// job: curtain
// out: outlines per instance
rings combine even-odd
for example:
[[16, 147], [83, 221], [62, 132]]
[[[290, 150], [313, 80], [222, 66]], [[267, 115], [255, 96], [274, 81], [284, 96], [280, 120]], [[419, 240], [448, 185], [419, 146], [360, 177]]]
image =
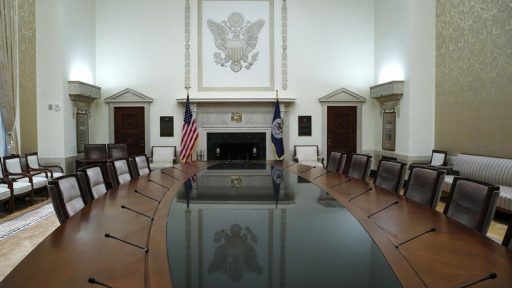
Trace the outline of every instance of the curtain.
[[1, 114], [1, 111], [0, 113], [0, 157], [7, 155], [7, 146], [6, 135], [5, 131]]
[[16, 0], [0, 0], [0, 112], [2, 116], [5, 129], [7, 132], [7, 140], [9, 149], [8, 153], [13, 154], [18, 154], [18, 149], [17, 138], [15, 126], [17, 95], [17, 49], [16, 16], [17, 12], [16, 5]]

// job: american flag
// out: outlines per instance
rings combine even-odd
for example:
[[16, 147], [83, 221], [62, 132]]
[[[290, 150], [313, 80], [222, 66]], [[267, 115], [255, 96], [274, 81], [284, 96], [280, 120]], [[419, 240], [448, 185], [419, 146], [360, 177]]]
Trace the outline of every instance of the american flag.
[[180, 159], [186, 163], [188, 162], [192, 155], [193, 149], [199, 137], [197, 127], [195, 122], [192, 116], [192, 112], [190, 107], [188, 91], [187, 93], [187, 98], [185, 108], [184, 121], [182, 131]]

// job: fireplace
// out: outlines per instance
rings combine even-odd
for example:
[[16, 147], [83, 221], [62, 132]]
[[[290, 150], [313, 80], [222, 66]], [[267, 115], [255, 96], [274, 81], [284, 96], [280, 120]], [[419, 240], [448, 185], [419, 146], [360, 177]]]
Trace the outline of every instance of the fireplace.
[[251, 133], [245, 132], [239, 132], [235, 133], [207, 133], [207, 160], [230, 160], [234, 161], [266, 160], [266, 133], [261, 133], [255, 132]]

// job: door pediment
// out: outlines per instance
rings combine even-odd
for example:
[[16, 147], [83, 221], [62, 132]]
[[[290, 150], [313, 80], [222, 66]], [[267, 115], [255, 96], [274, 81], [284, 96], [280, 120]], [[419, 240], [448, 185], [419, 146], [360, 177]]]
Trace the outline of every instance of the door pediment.
[[125, 89], [119, 92], [104, 99], [105, 104], [106, 103], [149, 103], [153, 102], [153, 98], [152, 98], [132, 89], [128, 88]]
[[356, 93], [345, 88], [341, 88], [326, 95], [318, 99], [320, 103], [325, 102], [366, 102], [367, 98]]

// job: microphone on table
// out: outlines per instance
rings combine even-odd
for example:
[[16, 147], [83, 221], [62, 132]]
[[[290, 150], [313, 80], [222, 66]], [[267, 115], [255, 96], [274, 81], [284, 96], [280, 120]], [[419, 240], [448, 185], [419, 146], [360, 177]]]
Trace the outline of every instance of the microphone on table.
[[397, 248], [402, 245], [408, 243], [408, 242], [413, 240], [419, 237], [428, 233], [431, 233], [436, 231], [437, 229], [434, 227], [428, 230], [421, 233], [407, 240], [397, 244], [394, 246]]
[[349, 180], [345, 180], [335, 184], [329, 187], [330, 188], [332, 188], [341, 184], [348, 182], [349, 182], [353, 179], [347, 179]]
[[369, 218], [382, 211], [390, 207], [399, 203], [399, 202], [397, 199], [396, 201], [388, 205], [383, 208], [376, 211], [366, 216]]
[[155, 183], [156, 184], [164, 188], [169, 189], [170, 189], [170, 188], [159, 183], [149, 178], [147, 178], [149, 182]]
[[128, 207], [124, 205], [121, 205], [121, 208], [128, 210], [145, 217], [150, 219], [152, 222], [154, 219], [154, 218], [148, 215], [141, 212]]
[[495, 273], [493, 272], [491, 273], [490, 273], [486, 276], [473, 282], [466, 284], [462, 286], [460, 286], [460, 288], [464, 288], [472, 286], [479, 283], [483, 282], [487, 280], [491, 280], [496, 278], [499, 276]]
[[90, 277], [89, 279], [88, 277], [88, 283], [94, 285], [98, 285], [100, 286], [112, 288], [112, 286], [110, 286], [104, 283], [99, 281], [94, 278]]
[[170, 174], [166, 173], [166, 172], [161, 170], [161, 173], [165, 175], [173, 178], [177, 180], [181, 180], [180, 179]]
[[108, 233], [106, 233], [103, 235], [107, 238], [111, 238], [117, 240], [121, 242], [135, 247], [143, 250], [146, 254], [150, 251], [149, 250], [147, 247], [143, 247], [139, 245], [133, 243], [119, 238]]
[[328, 172], [323, 173], [318, 176], [312, 179], [314, 180], [324, 175], [329, 173], [331, 171], [326, 171]]
[[369, 192], [373, 190], [373, 188], [370, 188], [366, 190], [365, 191], [353, 197], [348, 200], [349, 202]]
[[136, 189], [135, 188], [134, 192], [139, 194], [145, 197], [154, 201], [155, 201], [160, 204], [160, 200], [156, 199], [145, 194], [140, 192]]
[[175, 169], [182, 172], [183, 173], [187, 174], [185, 171], [175, 167], [176, 166], [171, 166], [172, 169]]

